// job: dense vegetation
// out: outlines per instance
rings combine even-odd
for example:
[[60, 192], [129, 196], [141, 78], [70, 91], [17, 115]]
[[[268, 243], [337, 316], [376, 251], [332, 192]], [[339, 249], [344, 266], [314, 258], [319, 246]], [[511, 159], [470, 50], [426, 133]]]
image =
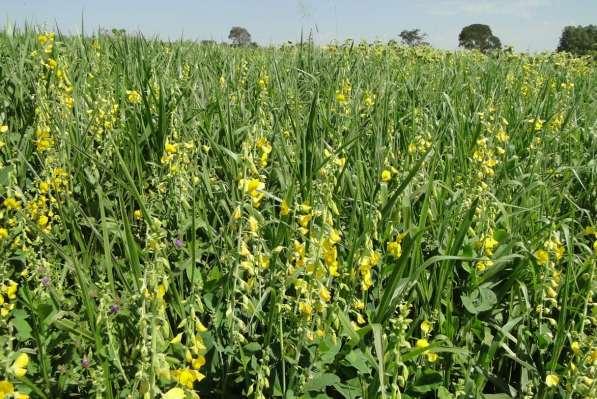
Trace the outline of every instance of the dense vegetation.
[[595, 289], [597, 190], [596, 74], [594, 61], [556, 53], [533, 56], [506, 53], [444, 52], [425, 47], [349, 43], [319, 48], [309, 44], [261, 49], [165, 42], [121, 35], [89, 38], [5, 32], [0, 35], [0, 396], [22, 398], [100, 397], [104, 398], [279, 397], [334, 398], [595, 397], [597, 358]]

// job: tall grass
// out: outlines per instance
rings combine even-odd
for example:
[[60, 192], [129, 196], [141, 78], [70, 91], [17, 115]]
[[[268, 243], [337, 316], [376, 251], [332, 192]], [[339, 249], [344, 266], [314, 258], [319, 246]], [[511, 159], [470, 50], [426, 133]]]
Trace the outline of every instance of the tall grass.
[[597, 225], [597, 112], [594, 62], [562, 55], [483, 54], [349, 43], [321, 48], [305, 43], [277, 48], [247, 49], [180, 41], [171, 43], [126, 36], [70, 37], [29, 31], [0, 34], [0, 281], [2, 285], [0, 329], [0, 394], [45, 398], [68, 397], [144, 398], [221, 397], [345, 398], [590, 397], [596, 394], [595, 277]]

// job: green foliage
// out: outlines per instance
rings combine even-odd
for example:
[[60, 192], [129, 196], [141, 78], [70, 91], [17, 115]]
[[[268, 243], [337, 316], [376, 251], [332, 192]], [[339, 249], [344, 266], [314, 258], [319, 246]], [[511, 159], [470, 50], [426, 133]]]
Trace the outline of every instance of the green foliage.
[[588, 55], [597, 55], [597, 25], [588, 25], [586, 26], [569, 26], [565, 27], [562, 33], [557, 50], [559, 52], [565, 51], [579, 56]]
[[257, 398], [532, 398], [595, 397], [596, 338], [595, 273], [597, 246], [597, 145], [594, 61], [564, 53], [532, 56], [512, 53], [444, 52], [430, 48], [361, 43], [315, 47], [312, 43], [259, 49], [180, 41], [172, 43], [123, 34], [71, 37], [28, 31], [0, 35], [0, 390], [42, 398], [91, 397], [114, 398], [248, 397]]
[[427, 34], [423, 32], [418, 29], [413, 29], [411, 30], [403, 30], [399, 35], [403, 44], [409, 46], [413, 46], [430, 45], [426, 40]]
[[471, 50], [475, 49], [485, 53], [493, 50], [497, 50], [501, 48], [501, 42], [499, 38], [493, 35], [491, 29], [488, 25], [480, 24], [473, 24], [463, 28], [459, 35], [459, 46]]

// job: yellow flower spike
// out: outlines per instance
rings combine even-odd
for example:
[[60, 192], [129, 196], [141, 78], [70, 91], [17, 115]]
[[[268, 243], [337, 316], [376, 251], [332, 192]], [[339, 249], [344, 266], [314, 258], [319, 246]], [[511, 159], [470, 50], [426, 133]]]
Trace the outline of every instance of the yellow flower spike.
[[248, 220], [250, 232], [254, 234], [255, 234], [258, 232], [259, 228], [259, 223], [255, 217], [251, 216], [250, 216]]
[[170, 339], [170, 344], [176, 344], [180, 343], [182, 339], [183, 333], [178, 333], [171, 341]]
[[16, 295], [18, 287], [18, 283], [15, 282], [11, 280], [9, 283], [9, 284], [6, 289], [6, 293], [9, 299], [13, 300], [16, 299]]
[[306, 228], [313, 217], [313, 215], [311, 214], [307, 214], [305, 215], [300, 215], [298, 218], [298, 222], [301, 227]]
[[3, 204], [6, 208], [14, 210], [20, 208], [20, 205], [18, 201], [13, 197], [9, 197], [4, 200]]
[[322, 286], [319, 291], [319, 295], [321, 300], [326, 303], [330, 301], [331, 300], [331, 296], [330, 292], [327, 288]]
[[6, 125], [0, 125], [0, 133], [6, 133], [8, 130], [8, 126]]
[[308, 320], [310, 320], [313, 312], [313, 308], [312, 305], [307, 302], [300, 302], [298, 306], [299, 310], [300, 313]]
[[27, 368], [29, 361], [29, 356], [25, 353], [21, 353], [15, 360], [12, 366], [11, 365], [11, 370], [16, 377], [23, 377], [27, 372]]
[[193, 359], [191, 364], [193, 369], [198, 370], [206, 363], [206, 360], [204, 356], [202, 355], [201, 355], [194, 359]]
[[163, 284], [159, 284], [156, 289], [155, 295], [157, 299], [163, 299], [164, 296], [167, 291], [167, 286]]
[[177, 153], [177, 148], [175, 144], [167, 143], [166, 143], [164, 147], [164, 151], [168, 154], [173, 154]]
[[419, 349], [430, 347], [428, 346], [430, 345], [427, 339], [423, 338], [416, 340], [416, 348], [420, 348]]
[[571, 343], [571, 349], [574, 354], [578, 354], [580, 352], [581, 348], [580, 343], [577, 341], [575, 341]]
[[37, 225], [41, 228], [42, 228], [46, 227], [49, 221], [48, 217], [46, 215], [42, 215], [38, 218], [37, 223]]
[[389, 182], [392, 178], [392, 174], [390, 170], [386, 169], [384, 170], [383, 170], [381, 174], [381, 178], [382, 182]]
[[237, 206], [232, 215], [233, 219], [235, 220], [239, 220], [241, 218], [241, 214], [242, 215], [240, 206]]
[[195, 339], [194, 345], [192, 349], [197, 353], [206, 350], [203, 340], [201, 336], [196, 336]]
[[358, 313], [357, 316], [357, 323], [358, 325], [362, 325], [366, 323], [366, 321], [362, 314], [360, 313]]
[[136, 220], [141, 220], [143, 216], [141, 210], [138, 209], [134, 211], [133, 215]]
[[393, 242], [388, 242], [387, 247], [387, 251], [392, 255], [397, 258], [401, 257], [402, 251], [401, 243], [397, 241], [391, 241]]
[[337, 244], [341, 239], [341, 232], [335, 229], [331, 229], [329, 239], [332, 244]]
[[13, 393], [14, 393], [14, 387], [12, 383], [11, 383], [7, 380], [0, 380], [0, 398], [4, 398]]
[[5, 228], [0, 228], [0, 240], [2, 240], [8, 238], [8, 230]]
[[206, 332], [207, 330], [207, 328], [203, 325], [201, 321], [197, 320], [195, 323], [195, 327], [198, 332]]
[[551, 374], [547, 374], [545, 381], [546, 385], [549, 387], [555, 387], [559, 384], [560, 380], [559, 376], [558, 375], [554, 373], [549, 373]]
[[421, 331], [426, 335], [428, 335], [432, 330], [432, 325], [429, 321], [425, 320], [421, 323], [420, 327]]
[[289, 214], [290, 212], [289, 206], [286, 200], [283, 200], [280, 205], [280, 214], [281, 216], [285, 216]]
[[185, 397], [185, 393], [183, 389], [177, 387], [173, 388], [172, 388], [162, 395], [163, 399], [184, 399]]
[[304, 203], [300, 205], [299, 208], [300, 211], [305, 214], [309, 213], [312, 209], [312, 208], [309, 204], [305, 203]]
[[549, 253], [544, 250], [537, 250], [534, 255], [537, 261], [540, 265], [544, 265], [548, 263], [549, 259]]
[[141, 96], [139, 92], [135, 90], [127, 90], [126, 93], [128, 102], [132, 104], [139, 104], [141, 101]]
[[437, 361], [438, 359], [438, 354], [430, 351], [426, 353], [426, 357], [428, 362], [433, 363]]

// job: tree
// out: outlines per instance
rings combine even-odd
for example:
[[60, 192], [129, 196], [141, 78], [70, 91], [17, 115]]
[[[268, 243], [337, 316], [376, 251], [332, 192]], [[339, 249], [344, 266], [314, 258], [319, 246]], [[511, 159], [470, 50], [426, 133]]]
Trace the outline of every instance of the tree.
[[427, 34], [423, 32], [418, 29], [414, 29], [410, 30], [403, 30], [399, 35], [403, 44], [412, 47], [417, 46], [421, 46], [430, 45], [426, 40]]
[[251, 36], [249, 32], [243, 27], [235, 26], [231, 28], [228, 38], [232, 41], [233, 45], [241, 46], [245, 46], [251, 44]]
[[479, 50], [485, 53], [492, 50], [501, 49], [501, 42], [499, 38], [493, 35], [491, 29], [488, 25], [480, 24], [473, 24], [463, 28], [459, 35], [459, 46], [470, 50], [475, 49]]
[[557, 50], [559, 52], [569, 52], [576, 55], [580, 55], [595, 54], [597, 51], [597, 25], [589, 25], [587, 26], [566, 26], [562, 33]]

